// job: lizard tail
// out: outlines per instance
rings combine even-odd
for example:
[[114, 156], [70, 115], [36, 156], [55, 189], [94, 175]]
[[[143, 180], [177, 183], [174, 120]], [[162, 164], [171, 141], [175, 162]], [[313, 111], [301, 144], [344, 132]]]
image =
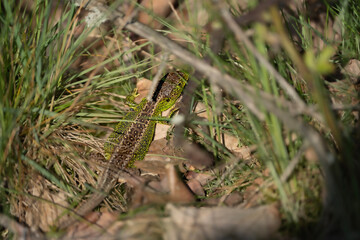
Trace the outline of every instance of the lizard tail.
[[59, 225], [59, 229], [65, 229], [70, 226], [72, 225], [78, 220], [84, 219], [85, 216], [103, 201], [106, 196], [106, 194], [102, 193], [94, 193], [84, 202], [82, 203], [73, 211], [72, 216], [70, 216], [62, 220]]

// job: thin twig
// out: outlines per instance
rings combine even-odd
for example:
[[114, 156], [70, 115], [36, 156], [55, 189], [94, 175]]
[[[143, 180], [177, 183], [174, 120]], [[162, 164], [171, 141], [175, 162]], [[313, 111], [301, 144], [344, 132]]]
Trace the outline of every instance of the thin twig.
[[160, 80], [163, 73], [166, 67], [169, 55], [167, 52], [163, 54], [161, 58], [161, 63], [157, 72], [153, 79], [153, 81], [148, 93], [147, 98], [148, 101], [150, 101]]
[[261, 105], [274, 114], [291, 130], [299, 132], [303, 137], [308, 139], [312, 145], [317, 146], [316, 151], [320, 159], [326, 161], [326, 164], [333, 161], [333, 157], [327, 150], [321, 136], [319, 134], [300, 119], [295, 118], [290, 115], [288, 111], [280, 109], [273, 101], [264, 101], [262, 97], [268, 95], [262, 91], [256, 89], [249, 85], [240, 82], [229, 75], [222, 73], [217, 69], [211, 66], [204, 61], [169, 39], [150, 28], [138, 22], [134, 22], [124, 26], [129, 30], [157, 44], [164, 49], [172, 53], [184, 61], [190, 64], [209, 78], [209, 80], [217, 84], [230, 94], [239, 99], [254, 113], [258, 115], [261, 111], [258, 106]]

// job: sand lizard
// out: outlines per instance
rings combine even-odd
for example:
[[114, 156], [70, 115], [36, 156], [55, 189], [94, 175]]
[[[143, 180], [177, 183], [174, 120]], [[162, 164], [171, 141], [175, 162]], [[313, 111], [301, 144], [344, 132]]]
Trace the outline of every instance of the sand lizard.
[[[96, 189], [99, 190], [94, 193], [84, 202], [75, 209], [75, 212], [78, 217], [83, 217], [100, 204], [109, 192], [114, 186], [119, 174], [122, 170], [133, 167], [134, 161], [143, 160], [148, 150], [153, 138], [157, 121], [151, 118], [161, 117], [162, 112], [173, 107], [180, 96], [188, 80], [188, 73], [178, 72], [167, 73], [160, 81], [155, 91], [152, 96], [151, 100], [143, 99], [139, 104], [135, 106], [133, 110], [126, 114], [122, 121], [116, 127], [106, 143], [104, 144], [105, 158], [108, 160], [104, 171], [100, 176]], [[71, 217], [60, 221], [59, 228], [63, 229], [74, 223], [76, 219]], [[133, 96], [137, 93], [133, 93]]]

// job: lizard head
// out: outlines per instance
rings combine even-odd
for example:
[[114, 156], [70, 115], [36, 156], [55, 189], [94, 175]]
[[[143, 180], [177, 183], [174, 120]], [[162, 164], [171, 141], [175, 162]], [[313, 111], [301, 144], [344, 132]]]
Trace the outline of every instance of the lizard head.
[[189, 76], [189, 75], [183, 72], [178, 71], [176, 72], [167, 73], [160, 81], [158, 85], [156, 90], [153, 95], [153, 101], [159, 102], [158, 106], [161, 111], [164, 111], [168, 109], [174, 105], [181, 94], [188, 80]]

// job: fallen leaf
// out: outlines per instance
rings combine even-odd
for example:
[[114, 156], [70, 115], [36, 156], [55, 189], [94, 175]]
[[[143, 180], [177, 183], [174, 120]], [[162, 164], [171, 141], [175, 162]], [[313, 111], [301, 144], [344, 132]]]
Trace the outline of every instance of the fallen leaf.
[[200, 172], [188, 171], [185, 175], [185, 177], [189, 180], [194, 179], [198, 181], [203, 186], [208, 182], [214, 179], [215, 179], [215, 175], [213, 173], [207, 172]]
[[360, 81], [360, 61], [356, 59], [351, 59], [343, 69], [341, 72], [344, 74], [348, 75], [354, 84], [355, 84]]
[[21, 207], [19, 208], [19, 212], [12, 212], [13, 215], [18, 216], [19, 214], [23, 214], [25, 219], [26, 224], [31, 227], [38, 228], [45, 232], [50, 230], [50, 226], [54, 224], [59, 215], [65, 210], [55, 204], [59, 204], [63, 206], [67, 206], [66, 195], [62, 192], [57, 192], [57, 188], [42, 177], [38, 176], [32, 180], [31, 180], [29, 184], [32, 187], [27, 191], [32, 195], [38, 198], [26, 197], [22, 203]]
[[[115, 239], [114, 232], [115, 227], [113, 223], [117, 220], [118, 213], [113, 213], [107, 212], [103, 213], [97, 212], [92, 212], [85, 217], [82, 221], [78, 222], [67, 229], [66, 233], [63, 237], [63, 239], [88, 239], [86, 240], [95, 239]], [[119, 224], [124, 225], [120, 222], [117, 222], [116, 227], [118, 228]]]
[[183, 153], [180, 149], [176, 149], [172, 143], [168, 143], [168, 140], [164, 139], [154, 140], [151, 144], [149, 150], [143, 161], [136, 161], [135, 166], [143, 171], [151, 173], [160, 174], [165, 174], [165, 168], [166, 164], [170, 163], [175, 165], [179, 164], [185, 160], [176, 157], [182, 157]]
[[188, 187], [182, 180], [172, 164], [167, 164], [165, 168], [165, 173], [160, 181], [152, 181], [149, 183], [147, 188], [140, 188], [138, 187], [134, 189], [134, 193], [132, 197], [132, 208], [152, 203], [162, 204], [170, 202], [179, 203], [187, 203], [194, 202], [195, 198], [193, 194]]
[[[157, 140], [161, 139], [165, 139], [167, 136], [167, 134], [169, 130], [171, 127], [171, 125], [162, 124], [158, 123], [156, 126], [154, 137], [154, 141]], [[166, 113], [164, 113], [163, 116], [166, 116]]]
[[239, 146], [239, 142], [238, 137], [232, 136], [234, 135], [224, 134], [224, 145], [235, 155], [239, 157], [244, 160], [249, 160], [252, 158], [251, 154], [252, 150], [251, 147], [246, 146], [240, 147]]
[[149, 91], [153, 82], [145, 78], [140, 78], [137, 83], [136, 86], [137, 90], [139, 95], [135, 98], [135, 102], [137, 103], [141, 103], [140, 102], [143, 98], [147, 97]]
[[198, 196], [205, 196], [205, 192], [199, 181], [196, 180], [196, 179], [192, 179], [187, 182], [188, 187], [190, 188], [192, 192]]
[[195, 143], [187, 143], [183, 146], [185, 154], [189, 164], [193, 166], [197, 169], [203, 170], [204, 169], [213, 166], [215, 161], [214, 156], [199, 145]]
[[[226, 195], [219, 197], [208, 197], [202, 201], [207, 206], [223, 206], [223, 205], [231, 207], [236, 206], [244, 202], [244, 200], [243, 195], [238, 192], [233, 192], [228, 195], [226, 197]], [[215, 196], [217, 195], [215, 191], [213, 195]]]
[[165, 220], [166, 231], [164, 239], [176, 239], [180, 240], [185, 239], [189, 240], [196, 239], [205, 239], [209, 240], [226, 239], [271, 239], [271, 236], [277, 232], [281, 224], [281, 221], [279, 211], [274, 205], [267, 205], [249, 209], [245, 209], [224, 207], [206, 208], [184, 207], [175, 207], [174, 205], [168, 204], [166, 208], [170, 215], [169, 219]]
[[211, 115], [209, 116], [206, 110], [206, 107], [204, 103], [200, 102], [198, 102], [196, 106], [194, 111], [197, 116], [201, 118], [207, 119], [212, 117], [212, 112], [208, 113]]
[[234, 206], [238, 205], [244, 201], [243, 195], [238, 192], [233, 192], [229, 194], [226, 198], [224, 202], [225, 205], [228, 206]]
[[155, 1], [151, 0], [143, 0], [141, 3], [142, 6], [152, 12], [153, 13], [149, 15], [147, 11], [140, 11], [138, 15], [138, 21], [144, 24], [148, 25], [154, 29], [158, 29], [162, 27], [163, 26], [160, 22], [156, 21], [154, 21], [154, 16], [157, 16], [162, 18], [166, 18], [169, 14], [171, 12], [170, 3], [172, 6], [175, 2], [175, 0], [159, 0]]
[[195, 199], [193, 195], [187, 186], [183, 183], [182, 179], [180, 179], [179, 175], [175, 169], [174, 165], [169, 164], [166, 166], [167, 172], [166, 178], [162, 181], [167, 181], [169, 188], [170, 192], [169, 197], [170, 202], [185, 203], [193, 202]]

